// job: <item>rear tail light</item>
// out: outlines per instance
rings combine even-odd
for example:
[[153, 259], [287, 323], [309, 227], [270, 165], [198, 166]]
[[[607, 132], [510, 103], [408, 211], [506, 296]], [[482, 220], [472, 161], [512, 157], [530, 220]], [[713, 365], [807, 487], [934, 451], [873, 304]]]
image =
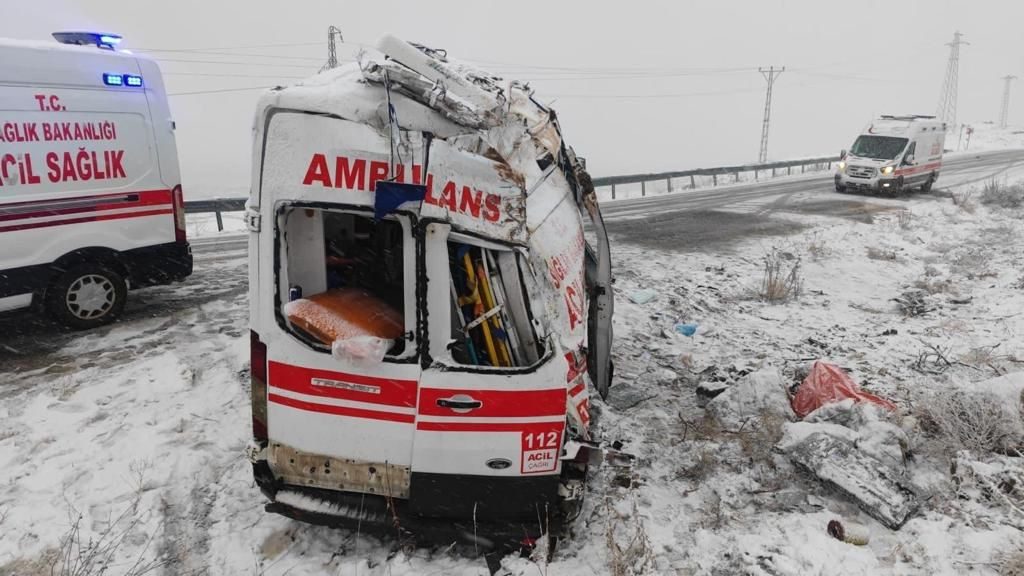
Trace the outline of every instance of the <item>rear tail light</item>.
[[267, 347], [260, 339], [258, 334], [254, 331], [250, 331], [251, 387], [252, 422], [254, 440], [262, 442], [268, 440], [267, 427]]
[[172, 190], [173, 210], [175, 225], [175, 238], [177, 242], [186, 242], [186, 230], [185, 209], [184, 205], [182, 187], [179, 185]]

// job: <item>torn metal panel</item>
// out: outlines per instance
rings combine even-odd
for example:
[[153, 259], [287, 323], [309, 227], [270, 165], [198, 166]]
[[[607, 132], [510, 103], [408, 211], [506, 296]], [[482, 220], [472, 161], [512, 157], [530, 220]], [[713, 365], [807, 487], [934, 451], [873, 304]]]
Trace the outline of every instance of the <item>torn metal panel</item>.
[[920, 506], [919, 500], [912, 488], [905, 470], [867, 455], [857, 447], [852, 435], [832, 434], [819, 430], [785, 446], [784, 451], [793, 462], [854, 500], [862, 510], [889, 528], [898, 530]]

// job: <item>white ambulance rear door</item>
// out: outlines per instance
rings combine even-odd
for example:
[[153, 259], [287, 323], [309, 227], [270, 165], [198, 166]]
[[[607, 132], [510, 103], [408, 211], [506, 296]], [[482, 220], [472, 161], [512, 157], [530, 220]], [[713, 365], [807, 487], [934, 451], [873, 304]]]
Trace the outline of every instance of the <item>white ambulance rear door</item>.
[[[288, 323], [285, 310], [291, 288], [299, 286], [305, 298], [326, 289], [324, 215], [344, 213], [365, 217], [368, 226], [372, 221], [374, 200], [370, 172], [387, 165], [388, 142], [382, 135], [364, 124], [322, 114], [270, 108], [261, 119], [261, 170], [249, 205], [259, 206], [258, 256], [252, 328], [266, 346], [268, 365], [267, 426], [270, 445], [339, 459], [366, 470], [407, 471], [411, 461], [419, 370], [416, 339], [406, 340], [403, 351], [378, 363], [364, 364], [348, 362], [332, 355], [328, 347], [312, 345]], [[417, 280], [412, 218], [403, 214], [392, 219], [402, 226], [403, 244], [401, 270], [406, 289], [403, 311], [407, 334], [415, 334], [417, 314], [415, 292]]]

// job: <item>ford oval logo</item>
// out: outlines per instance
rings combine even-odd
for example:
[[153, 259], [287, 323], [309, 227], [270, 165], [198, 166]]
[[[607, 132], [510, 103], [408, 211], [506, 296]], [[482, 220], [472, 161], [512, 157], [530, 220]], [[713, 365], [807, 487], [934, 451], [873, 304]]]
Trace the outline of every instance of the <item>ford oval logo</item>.
[[512, 464], [510, 460], [503, 458], [495, 458], [487, 461], [486, 464], [489, 468], [497, 470], [501, 470], [509, 468]]

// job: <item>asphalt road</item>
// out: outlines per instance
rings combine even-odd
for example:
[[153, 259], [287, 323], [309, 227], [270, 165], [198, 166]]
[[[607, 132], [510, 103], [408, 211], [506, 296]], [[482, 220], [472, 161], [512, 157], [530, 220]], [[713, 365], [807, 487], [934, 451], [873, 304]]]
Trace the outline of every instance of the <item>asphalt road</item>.
[[831, 172], [647, 197], [602, 203], [602, 212], [615, 242], [626, 242], [658, 249], [684, 252], [722, 250], [739, 240], [753, 236], [788, 235], [800, 230], [805, 226], [789, 214], [824, 214], [868, 222], [874, 213], [895, 209], [916, 201], [936, 200], [949, 196], [949, 187], [982, 183], [1016, 166], [1024, 166], [1024, 149], [954, 156], [946, 159], [938, 182], [930, 194], [912, 192], [896, 198], [835, 193]]

